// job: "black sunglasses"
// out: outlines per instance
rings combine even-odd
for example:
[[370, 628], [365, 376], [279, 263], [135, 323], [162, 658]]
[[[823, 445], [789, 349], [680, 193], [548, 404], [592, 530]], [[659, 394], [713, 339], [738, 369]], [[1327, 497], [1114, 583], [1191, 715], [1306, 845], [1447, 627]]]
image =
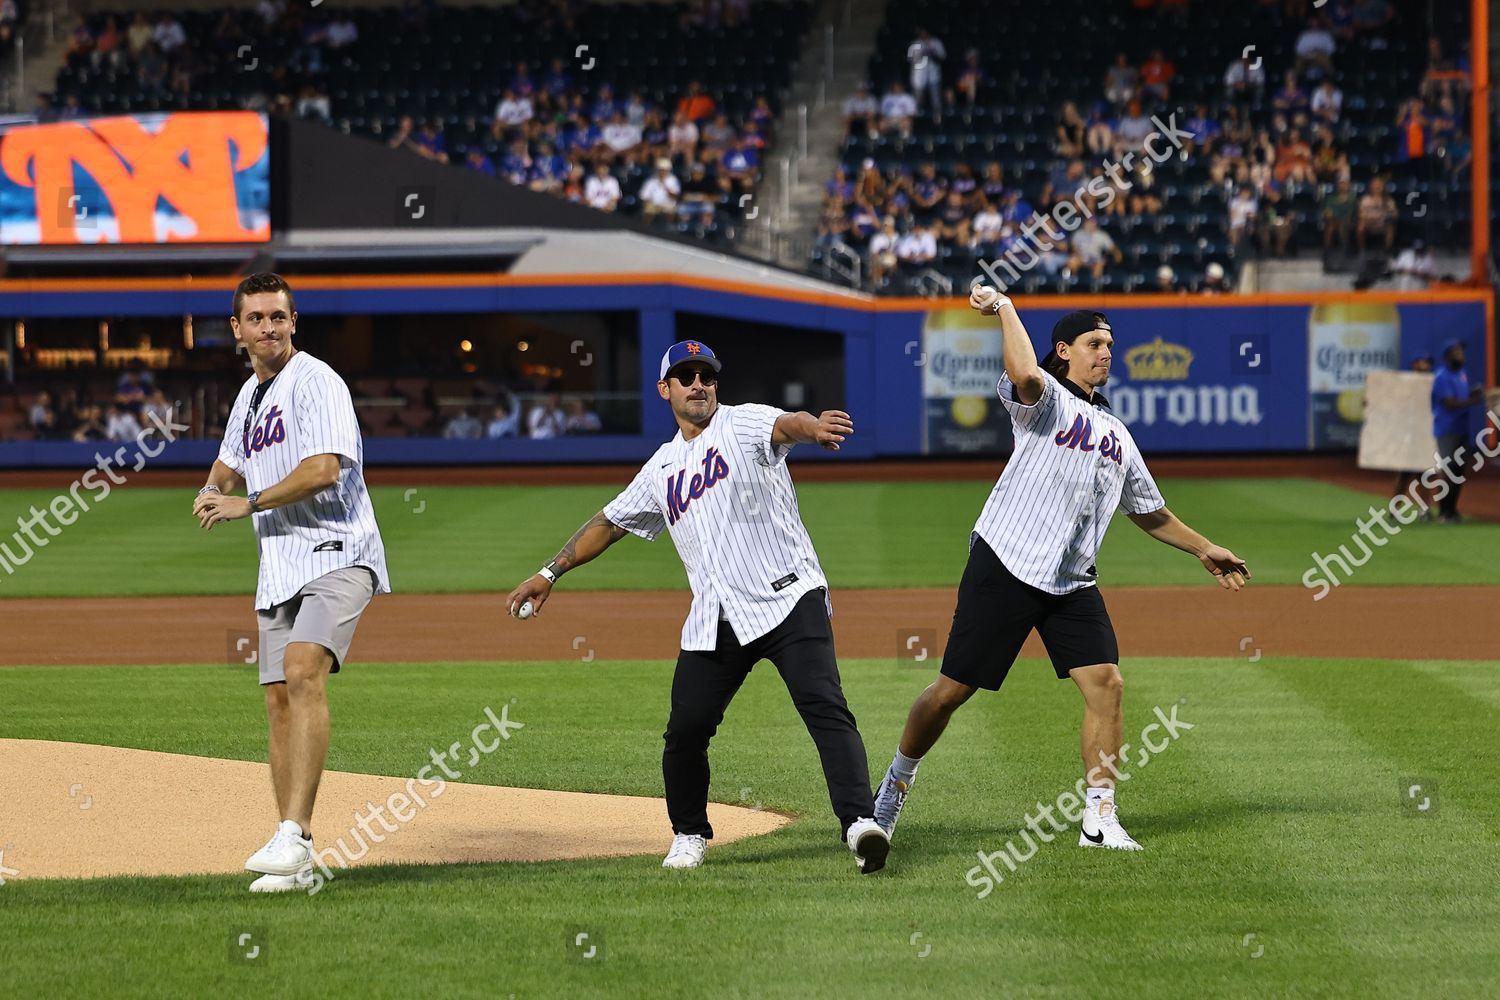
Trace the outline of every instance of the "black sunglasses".
[[668, 376], [684, 387], [690, 387], [696, 380], [706, 387], [710, 387], [716, 385], [719, 379], [717, 373], [708, 369], [693, 369], [686, 371], [675, 371]]

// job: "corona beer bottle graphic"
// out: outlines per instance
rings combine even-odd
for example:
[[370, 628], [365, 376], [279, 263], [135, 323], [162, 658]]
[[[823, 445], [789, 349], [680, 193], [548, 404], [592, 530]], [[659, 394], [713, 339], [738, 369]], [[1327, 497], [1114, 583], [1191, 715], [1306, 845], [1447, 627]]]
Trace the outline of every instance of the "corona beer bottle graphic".
[[1309, 446], [1315, 450], [1357, 449], [1363, 420], [1365, 379], [1370, 370], [1399, 369], [1400, 345], [1400, 319], [1395, 303], [1352, 300], [1318, 304], [1312, 308], [1309, 325]]

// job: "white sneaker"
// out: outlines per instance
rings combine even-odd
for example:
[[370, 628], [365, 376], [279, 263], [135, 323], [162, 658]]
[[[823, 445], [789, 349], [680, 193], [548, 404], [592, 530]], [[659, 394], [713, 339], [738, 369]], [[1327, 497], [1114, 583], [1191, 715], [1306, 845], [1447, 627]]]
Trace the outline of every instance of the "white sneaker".
[[884, 867], [890, 848], [890, 836], [873, 818], [859, 818], [849, 828], [846, 835], [846, 844], [857, 857], [857, 864], [863, 874], [871, 874]]
[[265, 874], [250, 884], [249, 891], [253, 893], [276, 893], [297, 890], [308, 891], [314, 883], [312, 866], [309, 864], [292, 875], [283, 875]]
[[875, 820], [889, 837], [893, 835], [894, 829], [910, 789], [910, 784], [897, 778], [888, 770], [876, 794], [874, 804]]
[[1097, 799], [1087, 805], [1081, 821], [1079, 847], [1098, 847], [1123, 850], [1140, 851], [1144, 848], [1131, 838], [1119, 821], [1117, 810], [1113, 801], [1109, 799]]
[[702, 864], [707, 842], [703, 836], [688, 834], [676, 834], [662, 866], [663, 868], [682, 869], [696, 868]]
[[312, 859], [313, 843], [311, 839], [303, 837], [301, 828], [294, 821], [284, 820], [268, 842], [245, 862], [245, 868], [249, 871], [271, 875], [291, 876], [310, 864]]

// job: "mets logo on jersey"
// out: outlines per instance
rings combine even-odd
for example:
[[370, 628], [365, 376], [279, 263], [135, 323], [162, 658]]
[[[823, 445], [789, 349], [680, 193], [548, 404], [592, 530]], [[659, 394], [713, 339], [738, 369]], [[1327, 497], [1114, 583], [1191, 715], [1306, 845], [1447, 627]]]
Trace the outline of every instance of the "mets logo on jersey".
[[1078, 415], [1069, 429], [1058, 432], [1054, 437], [1054, 443], [1062, 447], [1087, 452], [1097, 450], [1101, 457], [1114, 461], [1118, 465], [1122, 464], [1123, 447], [1121, 441], [1111, 430], [1096, 444], [1093, 439], [1092, 420], [1082, 415]]
[[260, 423], [255, 426], [253, 433], [246, 431], [244, 438], [244, 453], [248, 456], [285, 440], [286, 433], [281, 411], [279, 406], [272, 406]]
[[[723, 456], [714, 448], [709, 448], [702, 462], [703, 471], [692, 475], [691, 480], [686, 480], [687, 469], [679, 470], [676, 474], [667, 476], [666, 487], [669, 526], [675, 524], [685, 513], [689, 505], [722, 480], [728, 477], [731, 469]], [[686, 481], [687, 493], [683, 492]]]

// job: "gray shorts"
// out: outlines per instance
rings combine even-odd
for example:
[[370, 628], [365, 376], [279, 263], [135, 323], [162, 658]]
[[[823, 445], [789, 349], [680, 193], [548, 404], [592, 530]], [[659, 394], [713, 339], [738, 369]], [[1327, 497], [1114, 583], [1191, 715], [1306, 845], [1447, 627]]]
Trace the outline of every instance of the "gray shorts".
[[329, 572], [311, 581], [292, 598], [268, 610], [258, 610], [259, 630], [259, 683], [263, 685], [285, 681], [284, 658], [288, 642], [303, 642], [321, 645], [333, 655], [332, 672], [338, 672], [352, 642], [358, 621], [374, 594], [376, 577], [365, 567], [349, 567]]

